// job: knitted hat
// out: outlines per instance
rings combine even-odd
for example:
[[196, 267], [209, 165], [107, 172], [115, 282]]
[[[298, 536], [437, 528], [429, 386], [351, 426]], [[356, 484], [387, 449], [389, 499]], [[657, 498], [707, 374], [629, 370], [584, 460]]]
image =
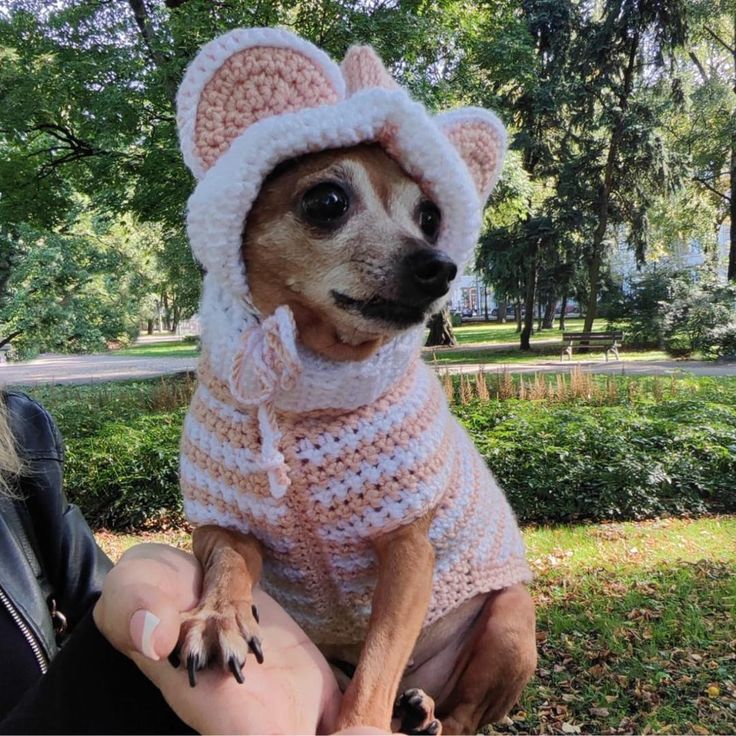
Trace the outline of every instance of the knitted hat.
[[207, 271], [231, 296], [251, 306], [241, 247], [244, 222], [264, 180], [279, 162], [307, 153], [377, 141], [422, 188], [441, 210], [442, 220], [437, 246], [455, 260], [461, 270], [470, 258], [479, 233], [483, 205], [499, 175], [506, 146], [506, 133], [496, 115], [478, 108], [464, 108], [432, 116], [395, 83], [371, 47], [351, 47], [339, 68], [323, 51], [288, 31], [268, 28], [235, 29], [205, 45], [189, 67], [177, 95], [177, 120], [184, 159], [199, 183], [189, 201], [188, 228], [193, 253]]

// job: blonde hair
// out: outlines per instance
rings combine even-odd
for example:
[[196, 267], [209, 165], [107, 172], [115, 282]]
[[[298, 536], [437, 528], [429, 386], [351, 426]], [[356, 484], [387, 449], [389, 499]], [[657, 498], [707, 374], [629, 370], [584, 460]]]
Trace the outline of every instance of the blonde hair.
[[7, 409], [4, 401], [0, 396], [0, 496], [15, 497], [16, 494], [11, 483], [14, 478], [21, 474], [23, 464], [18, 454], [15, 442], [8, 420]]

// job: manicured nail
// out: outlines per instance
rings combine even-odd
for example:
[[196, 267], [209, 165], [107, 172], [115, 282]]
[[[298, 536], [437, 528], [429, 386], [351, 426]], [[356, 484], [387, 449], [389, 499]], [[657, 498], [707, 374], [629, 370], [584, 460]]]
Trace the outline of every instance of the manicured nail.
[[161, 658], [156, 654], [153, 644], [153, 635], [157, 627], [160, 623], [160, 619], [150, 611], [144, 609], [140, 609], [133, 614], [130, 621], [130, 630], [133, 643], [140, 652], [151, 660], [157, 661]]

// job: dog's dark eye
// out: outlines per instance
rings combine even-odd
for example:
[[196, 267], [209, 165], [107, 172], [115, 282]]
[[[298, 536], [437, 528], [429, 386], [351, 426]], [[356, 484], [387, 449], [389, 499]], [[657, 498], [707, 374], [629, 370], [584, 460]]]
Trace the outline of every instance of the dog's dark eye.
[[306, 192], [303, 197], [301, 207], [304, 215], [309, 223], [319, 226], [328, 226], [333, 224], [346, 213], [350, 205], [350, 201], [348, 195], [343, 188], [334, 183], [321, 183]]
[[441, 213], [435, 204], [425, 199], [420, 205], [419, 210], [419, 225], [422, 231], [429, 241], [434, 241], [437, 237], [441, 221]]

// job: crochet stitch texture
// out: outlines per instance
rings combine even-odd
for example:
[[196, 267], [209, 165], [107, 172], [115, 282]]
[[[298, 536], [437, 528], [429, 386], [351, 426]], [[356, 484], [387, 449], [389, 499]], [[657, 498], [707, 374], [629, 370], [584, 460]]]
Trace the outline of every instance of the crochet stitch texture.
[[403, 332], [362, 362], [329, 362], [301, 346], [290, 310], [282, 306], [272, 315], [261, 315], [251, 301], [246, 270], [240, 254], [243, 228], [263, 180], [278, 163], [305, 153], [377, 141], [431, 197], [443, 213], [437, 245], [463, 269], [478, 238], [482, 205], [498, 177], [505, 148], [505, 133], [498, 119], [487, 111], [467, 107], [432, 117], [395, 83], [370, 47], [352, 48], [339, 68], [320, 50], [288, 32], [272, 29], [237, 29], [206, 45], [187, 71], [178, 96], [178, 122], [184, 158], [199, 181], [188, 203], [188, 230], [194, 254], [206, 269], [201, 307], [202, 345], [197, 388], [185, 422], [181, 448], [181, 481], [186, 514], [194, 524], [215, 524], [254, 534], [266, 551], [263, 584], [317, 642], [352, 643], [362, 640], [368, 621], [376, 571], [370, 540], [435, 510], [429, 536], [436, 553], [433, 594], [425, 625], [429, 625], [469, 597], [530, 579], [520, 533], [506, 499], [464, 430], [450, 414], [439, 380], [419, 358], [422, 327]]

